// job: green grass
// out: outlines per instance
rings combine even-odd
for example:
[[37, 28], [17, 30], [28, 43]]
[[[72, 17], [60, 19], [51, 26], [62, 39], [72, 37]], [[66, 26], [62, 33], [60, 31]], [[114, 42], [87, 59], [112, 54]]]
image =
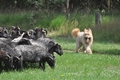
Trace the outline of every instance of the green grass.
[[[94, 42], [92, 48], [92, 50], [95, 52], [91, 55], [82, 53], [83, 52], [77, 53], [75, 53], [75, 40], [71, 39], [73, 38], [54, 37], [52, 38], [61, 45], [63, 49], [64, 54], [61, 56], [60, 56], [56, 54], [56, 64], [54, 69], [51, 69], [46, 63], [46, 70], [44, 71], [40, 70], [42, 69], [35, 68], [31, 68], [25, 69], [22, 71], [21, 72], [17, 71], [2, 72], [0, 75], [0, 80], [16, 80], [14, 79], [21, 80], [38, 80], [42, 79], [47, 80], [119, 80], [120, 78], [120, 57], [120, 48], [119, 50], [120, 45], [118, 44], [99, 42]], [[118, 53], [119, 53], [119, 54], [115, 54]], [[119, 51], [117, 51], [118, 49]]]
[[[100, 41], [102, 42], [98, 42], [94, 40], [92, 48], [93, 52], [93, 53], [102, 54], [108, 54], [113, 55], [111, 54], [116, 55], [120, 55], [120, 47], [119, 43], [114, 43], [110, 42], [110, 43], [105, 41], [105, 42]], [[71, 39], [71, 37], [65, 38], [61, 37], [57, 37], [57, 39], [55, 38], [58, 43], [59, 41], [59, 44], [61, 44], [64, 50], [75, 51], [75, 48], [76, 44], [74, 39]]]
[[107, 55], [96, 54], [92, 55], [84, 54], [78, 54], [65, 52], [63, 56], [57, 56], [57, 60], [55, 69], [53, 70], [48, 67], [47, 65], [46, 70], [44, 73], [42, 70], [38, 69], [27, 69], [22, 72], [4, 72], [0, 74], [0, 79], [5, 80], [15, 80], [13, 79], [22, 80], [27, 80], [27, 79], [31, 80], [35, 79], [36, 80], [42, 79], [46, 80], [50, 79], [51, 80], [69, 80], [80, 80], [78, 79], [85, 80], [115, 80], [119, 80], [120, 78], [120, 69], [119, 71], [120, 66], [119, 57], [115, 56]]
[[30, 24], [30, 18], [29, 20], [30, 14], [28, 13], [8, 13], [10, 14], [4, 13], [6, 14], [0, 14], [0, 25], [3, 27], [18, 26], [19, 26], [23, 29], [26, 29], [31, 27]]
[[66, 21], [66, 17], [62, 15], [59, 15], [57, 16], [52, 20], [50, 24], [50, 28], [55, 29], [57, 29], [58, 30], [61, 25]]

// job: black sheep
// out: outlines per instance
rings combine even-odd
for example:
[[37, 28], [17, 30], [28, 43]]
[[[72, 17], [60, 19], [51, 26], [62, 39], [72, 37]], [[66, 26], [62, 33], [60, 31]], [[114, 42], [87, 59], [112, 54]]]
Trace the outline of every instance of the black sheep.
[[51, 66], [49, 67], [54, 67], [55, 61], [55, 60], [54, 56], [49, 53], [48, 54], [47, 48], [42, 47], [34, 45], [19, 45], [15, 47], [15, 51], [16, 50], [18, 54], [22, 55], [23, 59], [23, 61], [28, 62], [38, 62], [39, 63], [41, 68], [44, 70], [45, 70], [45, 62], [46, 62]]
[[[17, 57], [22, 56], [18, 54], [17, 53], [14, 49], [13, 51], [13, 48], [7, 44], [2, 42], [1, 40], [0, 42], [0, 53], [1, 53], [0, 57], [2, 60], [1, 61], [5, 63], [5, 67], [6, 69], [11, 68], [9, 69], [14, 69], [14, 66], [17, 66], [19, 64], [14, 64], [13, 66], [13, 58], [16, 57]], [[20, 69], [22, 69], [22, 61], [21, 57], [20, 58], [20, 63], [21, 61], [20, 65]], [[3, 57], [8, 57], [8, 59], [6, 58]]]
[[40, 38], [36, 40], [29, 39], [28, 41], [32, 44], [30, 45], [35, 45], [45, 47], [47, 47], [48, 52], [54, 55], [54, 51], [55, 52], [59, 55], [61, 55], [59, 56], [63, 55], [62, 47], [52, 39], [50, 38], [41, 38], [43, 37]]
[[[4, 69], [8, 71], [8, 69], [13, 69], [14, 65], [13, 67], [13, 60], [11, 55], [10, 54], [6, 54], [6, 52], [4, 52], [1, 48], [0, 50], [0, 71], [2, 71]], [[3, 66], [3, 64], [4, 64], [4, 65]]]
[[52, 39], [50, 38], [46, 38], [48, 37], [44, 38], [38, 38], [36, 42], [38, 42], [40, 44], [41, 43], [48, 47], [48, 52], [53, 54], [55, 52], [59, 55], [61, 55], [59, 56], [63, 55], [63, 53], [61, 45], [60, 45]]
[[5, 38], [10, 38], [10, 35], [7, 29], [3, 27], [0, 27], [0, 37]]

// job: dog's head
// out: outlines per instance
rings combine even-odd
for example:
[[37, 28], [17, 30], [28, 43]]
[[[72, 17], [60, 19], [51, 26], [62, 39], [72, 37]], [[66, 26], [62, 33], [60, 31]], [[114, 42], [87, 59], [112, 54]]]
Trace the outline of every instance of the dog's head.
[[92, 32], [93, 31], [89, 28], [90, 29], [84, 29], [84, 33], [86, 33], [84, 35], [85, 43], [90, 44], [93, 39]]

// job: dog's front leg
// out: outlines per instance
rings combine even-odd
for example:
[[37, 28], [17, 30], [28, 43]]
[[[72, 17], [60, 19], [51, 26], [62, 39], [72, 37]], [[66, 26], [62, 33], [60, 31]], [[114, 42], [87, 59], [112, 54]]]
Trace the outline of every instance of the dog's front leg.
[[86, 53], [92, 54], [92, 49], [91, 51], [90, 47], [88, 47], [83, 51]]
[[89, 54], [92, 54], [92, 50], [90, 48], [88, 51]]
[[79, 51], [80, 46], [79, 42], [76, 42], [76, 53], [80, 52]]

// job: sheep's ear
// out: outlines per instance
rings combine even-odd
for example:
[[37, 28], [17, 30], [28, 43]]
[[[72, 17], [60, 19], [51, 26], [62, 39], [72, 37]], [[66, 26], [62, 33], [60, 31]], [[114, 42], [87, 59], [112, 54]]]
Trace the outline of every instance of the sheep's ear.
[[5, 60], [9, 60], [10, 56], [9, 58], [9, 55], [5, 56], [4, 57]]
[[4, 58], [7, 60], [9, 60], [9, 57], [7, 56]]
[[9, 56], [7, 57], [11, 57], [13, 55], [9, 54], [8, 53]]
[[52, 46], [50, 47], [54, 46], [54, 42], [50, 41], [48, 44], [48, 46]]
[[16, 30], [20, 30], [20, 27], [19, 26], [15, 27], [18, 29]]
[[58, 42], [57, 44], [56, 42], [55, 46], [59, 46]]
[[41, 32], [45, 33], [46, 36], [47, 34], [47, 30], [43, 28], [41, 28]]
[[27, 32], [28, 36], [31, 36], [30, 32], [28, 30]]
[[48, 32], [45, 28], [46, 34], [47, 36]]
[[21, 58], [21, 55], [18, 57]]
[[37, 30], [39, 28], [37, 27], [33, 29]]

